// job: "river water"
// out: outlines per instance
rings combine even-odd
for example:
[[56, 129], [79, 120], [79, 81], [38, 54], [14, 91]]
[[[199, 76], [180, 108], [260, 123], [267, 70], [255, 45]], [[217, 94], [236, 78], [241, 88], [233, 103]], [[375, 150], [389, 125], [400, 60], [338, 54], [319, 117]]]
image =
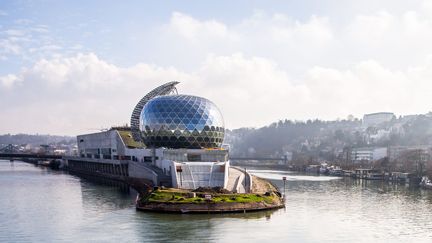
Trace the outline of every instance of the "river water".
[[266, 170], [251, 170], [254, 174], [270, 179], [283, 190], [282, 176], [286, 176], [286, 208], [274, 211], [218, 215], [191, 215], [161, 214], [136, 211], [134, 207], [135, 193], [127, 188], [80, 178], [61, 171], [54, 171], [21, 162], [0, 161], [0, 242], [201, 242], [389, 242], [432, 242], [432, 192], [400, 185], [393, 185], [376, 181], [363, 181], [334, 177], [297, 175], [289, 172]]

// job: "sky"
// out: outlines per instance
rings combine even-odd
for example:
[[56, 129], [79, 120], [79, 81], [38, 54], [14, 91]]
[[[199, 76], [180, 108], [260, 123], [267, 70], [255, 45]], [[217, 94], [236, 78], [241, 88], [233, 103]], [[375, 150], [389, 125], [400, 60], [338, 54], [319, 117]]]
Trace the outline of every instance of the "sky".
[[157, 86], [173, 80], [181, 82], [177, 87], [179, 93], [202, 96], [212, 100], [223, 113], [226, 128], [261, 127], [282, 119], [298, 120], [317, 119], [329, 120], [344, 119], [351, 114], [360, 119], [365, 113], [384, 111], [393, 112], [397, 115], [422, 114], [432, 111], [432, 0], [380, 0], [347, 1], [325, 0], [279, 1], [275, 0], [257, 1], [79, 1], [45, 0], [35, 1], [19, 0], [15, 1], [1, 0], [0, 5], [0, 134], [30, 133], [68, 135], [94, 132], [111, 126], [129, 123], [131, 112], [140, 98]]

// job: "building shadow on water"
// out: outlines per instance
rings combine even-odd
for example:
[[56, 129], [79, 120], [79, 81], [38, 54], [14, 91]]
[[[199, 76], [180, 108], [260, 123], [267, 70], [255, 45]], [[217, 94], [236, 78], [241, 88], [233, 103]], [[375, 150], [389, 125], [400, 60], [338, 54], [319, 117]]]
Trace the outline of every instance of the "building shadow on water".
[[76, 176], [80, 179], [82, 202], [84, 208], [99, 208], [102, 210], [115, 210], [127, 208], [134, 206], [134, 203], [137, 193], [135, 190], [125, 183], [108, 179], [73, 173], [69, 174]]

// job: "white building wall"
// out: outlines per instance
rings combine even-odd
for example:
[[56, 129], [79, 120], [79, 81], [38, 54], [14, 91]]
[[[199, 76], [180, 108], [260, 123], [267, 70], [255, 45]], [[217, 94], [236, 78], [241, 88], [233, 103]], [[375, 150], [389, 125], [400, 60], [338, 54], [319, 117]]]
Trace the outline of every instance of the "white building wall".
[[199, 187], [221, 187], [226, 188], [227, 184], [227, 170], [229, 167], [229, 162], [179, 162], [174, 164], [174, 168], [181, 168], [181, 171], [174, 170], [175, 175], [173, 178], [173, 185], [178, 188], [189, 189], [195, 189]]
[[364, 127], [368, 127], [372, 126], [377, 125], [384, 122], [390, 121], [393, 119], [394, 115], [393, 113], [385, 112], [378, 112], [380, 113], [365, 114], [363, 117], [363, 125]]
[[77, 136], [78, 153], [80, 155], [84, 154], [85, 155], [89, 154], [89, 153], [94, 155], [98, 153], [97, 151], [101, 152], [100, 149], [111, 149], [111, 156], [117, 155], [118, 151], [117, 146], [117, 139], [118, 133], [114, 130], [110, 130], [108, 131], [102, 132]]
[[359, 148], [353, 149], [352, 154], [351, 152], [351, 157], [353, 161], [373, 161], [381, 159], [387, 156], [387, 148], [385, 147], [382, 147], [378, 148]]
[[229, 179], [229, 173], [230, 161], [227, 161], [225, 164], [224, 180], [223, 187], [224, 188], [226, 189], [228, 185]]
[[387, 156], [387, 148], [383, 147], [381, 148], [375, 148], [373, 151], [373, 158], [371, 159], [375, 160], [373, 161], [381, 159]]
[[218, 186], [226, 188], [228, 181], [229, 171], [228, 150], [219, 149], [174, 149], [158, 148], [154, 150], [150, 148], [136, 149], [127, 148], [117, 130], [111, 130], [103, 132], [77, 136], [79, 153], [88, 158], [87, 154], [91, 153], [93, 159], [101, 154], [101, 150], [107, 151], [111, 151], [110, 160], [117, 156], [121, 159], [125, 159], [124, 156], [129, 156], [131, 159], [136, 158], [136, 162], [129, 161], [130, 166], [129, 171], [130, 175], [137, 178], [144, 177], [156, 180], [156, 174], [152, 174], [149, 169], [142, 164], [150, 162], [154, 152], [156, 159], [154, 166], [159, 168], [167, 175], [171, 175], [173, 187], [180, 188], [180, 174], [176, 170], [176, 166], [181, 166], [183, 170], [184, 181], [183, 188], [192, 189], [199, 187], [213, 187]]

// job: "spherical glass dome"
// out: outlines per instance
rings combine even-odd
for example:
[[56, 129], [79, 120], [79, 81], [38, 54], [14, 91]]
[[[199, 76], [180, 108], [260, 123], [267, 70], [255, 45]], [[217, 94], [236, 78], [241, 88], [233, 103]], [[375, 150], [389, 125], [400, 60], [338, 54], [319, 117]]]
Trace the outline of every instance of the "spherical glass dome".
[[221, 147], [224, 137], [224, 122], [221, 113], [214, 103], [204, 98], [187, 95], [169, 95], [165, 96], [161, 96], [151, 99], [144, 107], [141, 113], [140, 122], [140, 127], [144, 142], [148, 146], [175, 148], [216, 148]]

